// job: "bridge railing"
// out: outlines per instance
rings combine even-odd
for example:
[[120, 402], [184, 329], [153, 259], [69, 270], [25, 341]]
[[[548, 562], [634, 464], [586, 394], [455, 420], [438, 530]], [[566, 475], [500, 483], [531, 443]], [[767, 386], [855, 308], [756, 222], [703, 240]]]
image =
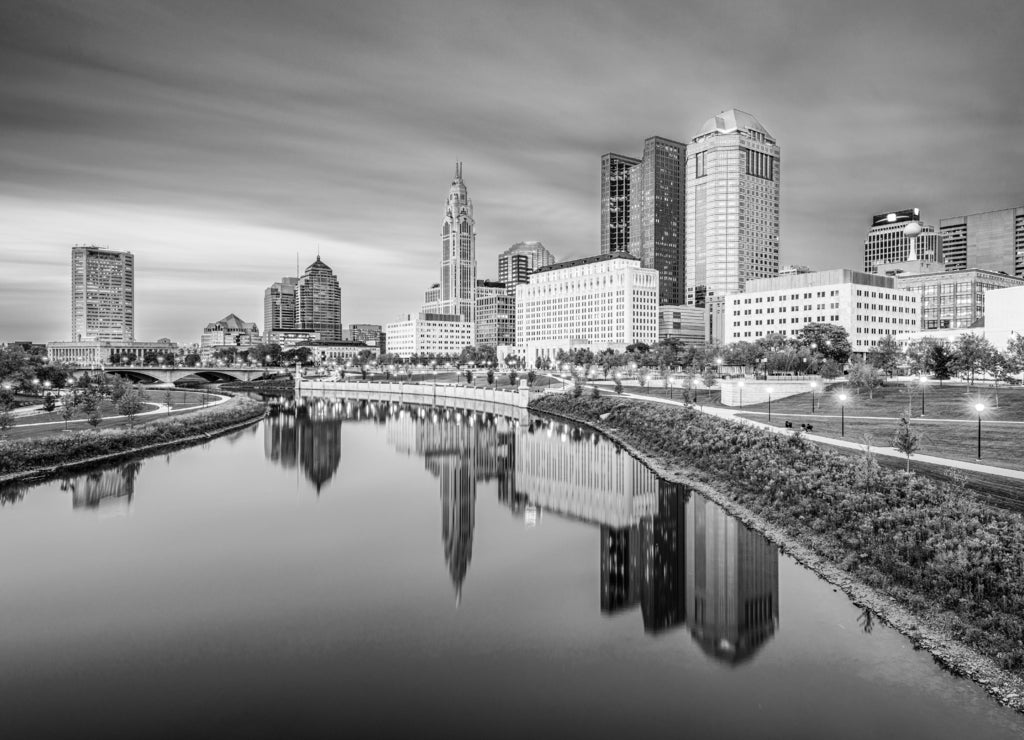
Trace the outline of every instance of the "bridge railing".
[[523, 384], [517, 389], [505, 389], [424, 383], [312, 380], [296, 377], [295, 389], [297, 397], [339, 397], [372, 399], [377, 398], [394, 398], [424, 403], [458, 406], [468, 402], [509, 406], [521, 410], [527, 409], [530, 397], [529, 389]]

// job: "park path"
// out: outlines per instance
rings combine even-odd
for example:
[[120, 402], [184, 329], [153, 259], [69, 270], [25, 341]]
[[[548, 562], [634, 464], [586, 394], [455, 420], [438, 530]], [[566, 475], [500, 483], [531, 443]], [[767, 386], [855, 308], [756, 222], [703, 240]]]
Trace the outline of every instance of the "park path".
[[[934, 464], [972, 472], [988, 474], [1014, 480], [1024, 481], [1024, 472], [985, 464], [927, 455], [915, 454], [912, 461]], [[793, 434], [795, 430], [790, 430], [755, 420], [743, 415], [757, 414], [762, 412], [739, 411], [722, 407], [706, 406], [694, 406], [693, 408], [703, 413], [761, 428], [777, 434]], [[805, 433], [803, 438], [818, 443], [852, 450], [863, 451], [864, 445], [860, 443], [818, 435], [811, 433]], [[622, 396], [638, 400], [668, 405], [685, 406], [683, 402], [665, 398], [623, 392]], [[892, 447], [880, 446], [871, 446], [872, 452], [884, 456], [905, 460], [905, 455]], [[891, 419], [891, 417], [852, 417], [847, 414], [847, 418], [882, 419]], [[1024, 422], [1016, 422], [1006, 421], [1002, 424], [1019, 424]], [[956, 420], [936, 419], [933, 421], [962, 421]], [[968, 419], [965, 423], [977, 423]], [[560, 388], [551, 392], [562, 392]], [[991, 421], [985, 423], [998, 423]]]
[[[204, 405], [198, 404], [193, 407], [186, 407], [169, 410], [173, 413], [178, 413], [195, 410], [201, 408], [209, 408], [227, 401], [231, 397], [222, 395], [210, 394], [210, 401]], [[136, 419], [143, 417], [161, 414], [167, 414], [170, 407], [162, 403], [150, 401], [146, 401], [147, 404], [155, 405], [157, 408], [136, 415]], [[65, 423], [63, 419], [57, 421], [22, 423], [17, 424], [15, 428], [20, 429], [30, 427], [62, 427]], [[68, 422], [69, 426], [77, 424], [88, 424], [88, 419], [73, 419]], [[103, 421], [127, 419], [124, 415], [103, 417]], [[42, 409], [41, 405], [37, 407], [27, 407], [29, 409]], [[31, 414], [23, 414], [20, 416], [31, 416]]]

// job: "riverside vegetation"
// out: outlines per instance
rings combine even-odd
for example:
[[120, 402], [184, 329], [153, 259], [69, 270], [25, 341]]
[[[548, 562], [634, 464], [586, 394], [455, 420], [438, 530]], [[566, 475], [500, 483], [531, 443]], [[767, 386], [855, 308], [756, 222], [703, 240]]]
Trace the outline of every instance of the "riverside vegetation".
[[210, 434], [262, 416], [266, 410], [263, 404], [244, 397], [234, 397], [221, 405], [179, 416], [165, 417], [129, 428], [115, 428], [92, 431], [74, 431], [39, 439], [0, 440], [0, 477], [82, 462], [95, 458], [183, 440], [193, 437]]
[[556, 414], [613, 432], [621, 441], [658, 458], [706, 473], [717, 482], [732, 499], [868, 585], [887, 594], [919, 616], [943, 627], [952, 637], [995, 660], [1004, 670], [1024, 678], [1024, 516], [983, 505], [965, 492], [962, 477], [949, 484], [881, 467], [870, 454], [855, 460], [807, 442], [798, 435], [785, 436], [702, 414], [689, 408], [661, 406], [612, 397], [591, 398], [548, 395], [531, 401], [532, 410]]

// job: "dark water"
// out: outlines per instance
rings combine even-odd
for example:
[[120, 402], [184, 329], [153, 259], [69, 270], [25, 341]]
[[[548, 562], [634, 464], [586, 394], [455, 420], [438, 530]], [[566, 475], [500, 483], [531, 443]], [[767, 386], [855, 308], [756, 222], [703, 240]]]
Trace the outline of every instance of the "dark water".
[[995, 705], [972, 683], [952, 677], [759, 536], [696, 493], [664, 482], [607, 440], [569, 426], [383, 404], [349, 403], [282, 411], [259, 425], [200, 447], [27, 488], [4, 488], [0, 523], [0, 737], [253, 737], [352, 736], [849, 738], [1020, 738], [1024, 719]]

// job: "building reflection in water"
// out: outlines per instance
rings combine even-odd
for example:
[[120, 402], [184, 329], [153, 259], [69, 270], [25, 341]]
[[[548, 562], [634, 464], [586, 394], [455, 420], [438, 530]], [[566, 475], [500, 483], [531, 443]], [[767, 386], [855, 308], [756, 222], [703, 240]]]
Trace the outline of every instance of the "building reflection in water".
[[609, 615], [639, 608], [645, 631], [654, 634], [685, 627], [708, 656], [735, 665], [751, 657], [774, 634], [779, 622], [777, 548], [718, 507], [680, 485], [662, 480], [642, 463], [599, 434], [561, 422], [535, 419], [526, 424], [490, 414], [379, 401], [333, 401], [279, 406], [265, 423], [265, 451], [268, 458], [286, 467], [301, 466], [307, 478], [319, 487], [336, 473], [341, 461], [340, 434], [342, 420], [384, 424], [387, 441], [398, 451], [423, 458], [425, 467], [439, 482], [442, 545], [446, 566], [459, 604], [472, 558], [478, 482], [496, 480], [499, 502], [529, 526], [536, 526], [544, 511], [597, 525], [600, 532], [600, 610]]
[[288, 469], [299, 466], [307, 480], [314, 486], [318, 497], [324, 485], [331, 480], [338, 470], [341, 460], [341, 425], [345, 415], [344, 407], [331, 402], [310, 402], [299, 405], [272, 405], [268, 417], [264, 423], [264, 449], [266, 457]]
[[133, 500], [136, 479], [141, 468], [141, 462], [137, 461], [117, 466], [62, 478], [61, 491], [70, 491], [72, 498], [73, 509], [99, 509], [112, 510], [116, 509], [127, 510]]

